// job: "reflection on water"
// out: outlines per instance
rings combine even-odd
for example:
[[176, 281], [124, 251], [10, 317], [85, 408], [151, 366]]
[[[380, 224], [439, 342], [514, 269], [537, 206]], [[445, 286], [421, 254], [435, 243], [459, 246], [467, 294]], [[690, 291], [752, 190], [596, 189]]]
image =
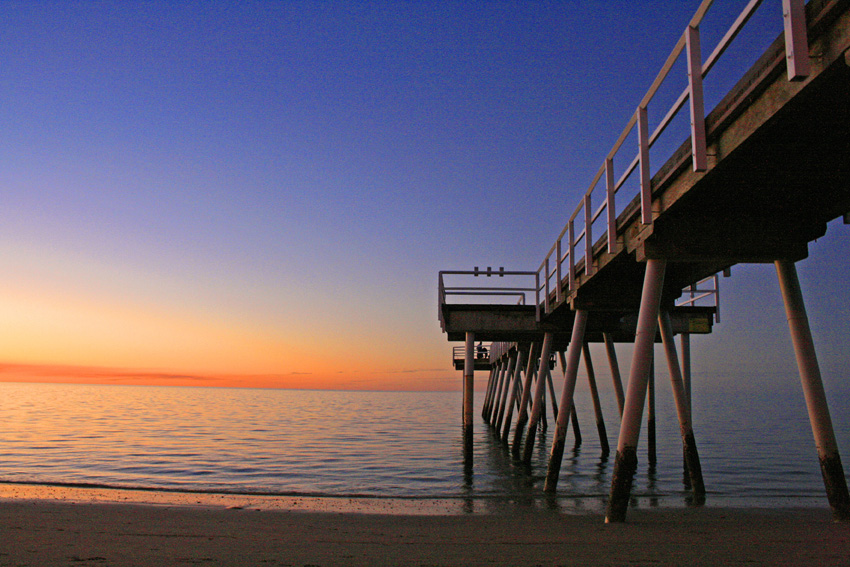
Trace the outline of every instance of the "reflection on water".
[[[464, 454], [460, 393], [381, 393], [57, 385], [0, 383], [0, 482], [67, 483], [107, 486], [265, 494], [441, 498], [462, 499], [469, 512], [515, 504], [570, 511], [603, 510], [610, 486], [613, 457], [602, 452], [588, 394], [577, 389], [577, 409], [585, 435], [579, 446], [570, 427], [556, 496], [543, 495], [552, 431], [539, 431], [529, 467], [516, 462], [506, 444], [476, 415], [471, 453]], [[765, 504], [825, 505], [822, 483], [802, 399], [778, 403], [739, 396], [716, 397], [695, 405], [695, 430], [710, 502], [748, 505], [755, 498]], [[644, 434], [639, 447], [639, 465], [633, 488], [635, 506], [686, 506], [689, 492], [683, 466], [681, 442], [672, 403], [659, 390], [657, 413], [657, 464], [648, 466]], [[832, 397], [839, 447], [848, 454], [848, 398]], [[618, 433], [617, 410], [612, 395], [602, 399], [610, 445], [615, 448]]]

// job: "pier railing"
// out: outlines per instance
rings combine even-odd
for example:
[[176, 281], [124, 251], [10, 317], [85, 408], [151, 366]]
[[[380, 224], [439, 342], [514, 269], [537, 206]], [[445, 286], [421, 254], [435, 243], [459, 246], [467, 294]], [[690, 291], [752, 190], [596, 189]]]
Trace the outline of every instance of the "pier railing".
[[683, 296], [676, 302], [676, 306], [695, 306], [699, 303], [715, 307], [714, 316], [715, 323], [720, 323], [720, 293], [719, 274], [715, 274], [687, 287], [683, 291]]
[[[473, 359], [483, 359], [492, 360], [495, 353], [495, 358], [498, 358], [503, 352], [494, 353], [493, 348], [496, 343], [482, 343], [481, 345], [473, 347], [474, 351]], [[453, 347], [453, 363], [462, 363], [465, 359], [466, 350], [465, 345]]]
[[[705, 113], [703, 101], [703, 80], [762, 3], [762, 0], [750, 0], [704, 62], [701, 55], [699, 27], [714, 0], [704, 0], [689, 23], [614, 145], [604, 160], [565, 226], [548, 252], [537, 271], [541, 289], [545, 290], [543, 310], [548, 314], [553, 307], [551, 290], [555, 290], [554, 299], [556, 306], [578, 287], [580, 274], [590, 278], [594, 270], [594, 252], [593, 225], [604, 216], [604, 229], [598, 238], [608, 253], [615, 254], [619, 251], [616, 195], [635, 171], [639, 170], [640, 219], [645, 226], [653, 223], [652, 198], [649, 151], [688, 101], [690, 114], [692, 167], [695, 172], [705, 171], [707, 167]], [[804, 0], [782, 0], [789, 80], [805, 77], [809, 72], [809, 63]], [[670, 74], [673, 67], [683, 53], [685, 54], [688, 85], [668, 110], [654, 130], [649, 132], [648, 106]], [[635, 155], [619, 178], [615, 178], [614, 162], [636, 125], [638, 142]], [[601, 203], [594, 210], [592, 200], [602, 195]], [[604, 175], [604, 187], [594, 194]]]
[[[538, 273], [533, 271], [510, 271], [500, 267], [497, 271], [488, 266], [484, 271], [475, 266], [474, 270], [459, 271], [451, 270], [439, 272], [438, 291], [438, 317], [443, 326], [443, 306], [451, 303], [450, 298], [464, 297], [464, 303], [535, 305], [539, 312], [540, 305]], [[469, 279], [479, 277], [500, 278], [496, 280], [489, 280], [486, 286]]]
[[[544, 311], [548, 313], [550, 290], [545, 281], [541, 282], [540, 272], [524, 271], [508, 271], [501, 268], [494, 270], [489, 267], [485, 270], [453, 271], [440, 271], [438, 287], [439, 292], [438, 315], [440, 323], [444, 328], [444, 319], [443, 306], [450, 303], [449, 297], [464, 297], [466, 304], [507, 304], [530, 305], [532, 297], [535, 307], [536, 321], [540, 321]], [[714, 319], [716, 323], [720, 323], [720, 291], [719, 274], [715, 274], [682, 289], [682, 296], [676, 302], [677, 307], [698, 305], [715, 307]], [[495, 285], [481, 285], [476, 282], [463, 285], [446, 285], [447, 277], [459, 276], [468, 280], [469, 277], [503, 277], [518, 276], [528, 281], [529, 286]]]

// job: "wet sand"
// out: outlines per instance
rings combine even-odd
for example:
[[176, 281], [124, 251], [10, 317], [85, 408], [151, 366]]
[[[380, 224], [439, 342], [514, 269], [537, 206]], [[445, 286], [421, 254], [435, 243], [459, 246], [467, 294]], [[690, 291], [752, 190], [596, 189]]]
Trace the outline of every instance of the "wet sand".
[[314, 512], [201, 505], [130, 504], [6, 498], [0, 499], [0, 566], [87, 565], [129, 566], [180, 565], [288, 565], [293, 566], [378, 565], [439, 566], [466, 565], [528, 566], [547, 565], [850, 565], [850, 524], [835, 524], [828, 509], [747, 510], [710, 508], [692, 509], [642, 509], [630, 511], [627, 524], [604, 524], [601, 514], [566, 515], [549, 511], [521, 510], [511, 514], [409, 515], [341, 512]]

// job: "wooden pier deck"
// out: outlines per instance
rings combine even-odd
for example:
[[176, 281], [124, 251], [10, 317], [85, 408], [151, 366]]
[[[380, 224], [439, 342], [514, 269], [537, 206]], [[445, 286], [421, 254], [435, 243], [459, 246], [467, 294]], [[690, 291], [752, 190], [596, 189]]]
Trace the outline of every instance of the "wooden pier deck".
[[[519, 409], [514, 437], [532, 439], [550, 365], [542, 365], [534, 394], [530, 390], [537, 367], [527, 360], [560, 354], [566, 377], [560, 407], [571, 407], [577, 365], [587, 342], [605, 342], [610, 357], [615, 342], [635, 343], [624, 400], [619, 400], [622, 417], [607, 520], [624, 521], [636, 460], [635, 451], [652, 360], [652, 344], [663, 341], [683, 435], [683, 447], [696, 494], [704, 490], [689, 412], [688, 360], [681, 364], [671, 337], [682, 336], [682, 354], [687, 360], [689, 334], [711, 332], [717, 316], [717, 275], [740, 263], [774, 263], [780, 281], [827, 492], [836, 519], [850, 520], [850, 499], [835, 442], [794, 265], [808, 255], [808, 243], [825, 234], [827, 223], [838, 217], [850, 220], [850, 0], [783, 0], [783, 32], [710, 113], [703, 112], [702, 82], [761, 2], [742, 3], [742, 14], [705, 59], [700, 48], [699, 25], [712, 2], [705, 0], [700, 7], [616, 143], [538, 268], [530, 271], [482, 270], [441, 272], [439, 279], [439, 320], [450, 341], [496, 341], [490, 356], [490, 379], [485, 400], [485, 419], [501, 428], [505, 405]], [[689, 86], [650, 132], [649, 105], [677, 59], [686, 59]], [[650, 178], [649, 150], [678, 112], [690, 113], [691, 135]], [[568, 415], [558, 415], [546, 490], [555, 490]], [[471, 425], [472, 367], [464, 369], [464, 425]], [[637, 177], [637, 195], [619, 191]], [[615, 160], [628, 164], [620, 178], [615, 178]], [[715, 283], [708, 293], [697, 289], [706, 278]], [[637, 148], [625, 145], [636, 134]], [[619, 374], [614, 353], [611, 373]], [[510, 416], [502, 434], [508, 437]]]

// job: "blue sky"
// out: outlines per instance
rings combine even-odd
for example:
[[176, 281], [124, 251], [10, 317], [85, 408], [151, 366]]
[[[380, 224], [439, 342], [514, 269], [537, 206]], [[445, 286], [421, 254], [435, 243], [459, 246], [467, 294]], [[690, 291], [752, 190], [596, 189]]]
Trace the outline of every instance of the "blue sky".
[[[71, 365], [232, 377], [228, 383], [317, 387], [456, 388], [457, 375], [449, 369], [450, 348], [436, 322], [436, 272], [490, 265], [535, 270], [697, 6], [698, 2], [184, 2], [5, 2], [0, 7], [0, 184], [4, 197], [0, 217], [0, 250], [5, 264], [0, 283], [8, 326], [0, 361], [26, 365]], [[753, 281], [771, 285], [758, 269], [741, 268], [730, 282], [729, 310], [748, 314], [743, 329], [778, 353], [786, 351], [758, 331], [759, 315], [743, 297]], [[814, 314], [835, 311], [846, 272], [830, 264], [824, 277], [805, 280]], [[768, 2], [741, 41], [764, 45], [780, 31], [779, 2]], [[719, 1], [703, 32], [706, 47], [744, 2]], [[724, 312], [725, 319], [705, 351], [719, 354], [726, 342], [737, 313]], [[717, 81], [706, 85], [709, 107], [731, 83], [719, 67]], [[835, 346], [846, 339], [846, 318], [818, 337]], [[817, 257], [847, 247], [835, 225]], [[829, 364], [846, 367], [846, 354], [830, 345]], [[733, 51], [729, 66], [744, 68], [748, 57]], [[675, 128], [666, 144], [671, 148], [684, 140]]]

